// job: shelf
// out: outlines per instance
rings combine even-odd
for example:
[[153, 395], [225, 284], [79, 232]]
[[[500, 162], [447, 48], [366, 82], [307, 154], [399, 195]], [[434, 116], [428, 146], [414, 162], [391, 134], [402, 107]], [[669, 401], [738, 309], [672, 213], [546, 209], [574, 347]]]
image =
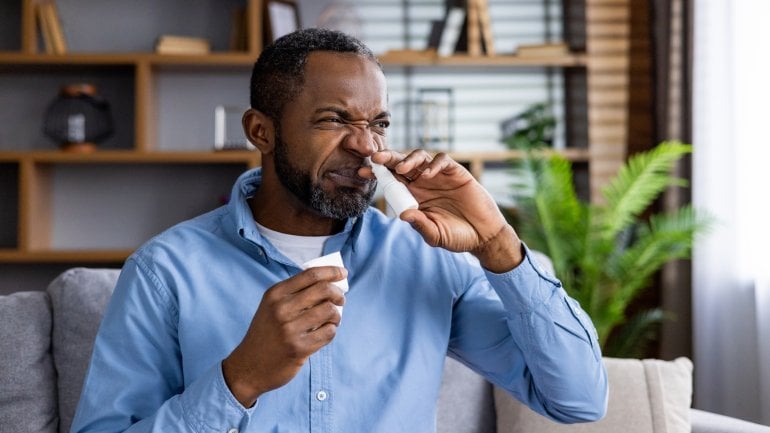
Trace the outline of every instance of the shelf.
[[85, 262], [90, 263], [122, 263], [134, 250], [56, 250], [24, 251], [9, 249], [0, 249], [0, 263], [28, 263], [32, 264], [39, 263], [81, 263]]
[[587, 65], [587, 56], [582, 53], [575, 53], [564, 56], [532, 56], [522, 57], [514, 55], [483, 56], [456, 55], [445, 57], [438, 56], [435, 52], [429, 51], [400, 50], [387, 52], [378, 58], [383, 66], [449, 66], [458, 67], [467, 66], [472, 67], [476, 66], [495, 67], [583, 67]]
[[[501, 162], [524, 158], [524, 152], [513, 150], [498, 152], [448, 152], [448, 155], [457, 161], [463, 162], [474, 161]], [[589, 153], [588, 149], [567, 148], [569, 149], [551, 150], [545, 151], [546, 154], [555, 153], [560, 154], [568, 160], [574, 162], [587, 162], [589, 159]]]
[[[149, 53], [76, 53], [60, 55], [50, 54], [27, 54], [15, 52], [0, 52], [0, 64], [40, 65], [129, 65], [144, 63], [154, 65], [240, 66], [251, 67], [256, 59], [255, 55], [248, 53], [221, 52], [204, 55], [172, 55]], [[457, 55], [442, 57], [417, 51], [391, 51], [380, 56], [379, 60], [383, 66], [453, 66], [546, 67], [581, 67], [587, 65], [586, 54], [576, 53], [564, 56], [520, 57], [514, 55], [482, 56]]]
[[[147, 152], [125, 151], [99, 151], [89, 154], [80, 154], [55, 151], [7, 151], [0, 153], [0, 162], [19, 162], [24, 160], [37, 163], [74, 164], [105, 163], [159, 163], [175, 163], [179, 164], [190, 163], [245, 163], [255, 167], [259, 165], [261, 155], [255, 151], [186, 152]], [[499, 162], [521, 158], [525, 155], [522, 151], [508, 150], [509, 151], [461, 152], [447, 152], [448, 155], [457, 161], [464, 162], [476, 160]], [[575, 162], [587, 162], [589, 158], [589, 150], [585, 149], [567, 148], [569, 149], [550, 150], [546, 153], [559, 153], [569, 160]]]
[[231, 66], [251, 66], [256, 59], [254, 55], [248, 53], [230, 52], [212, 53], [205, 55], [173, 55], [149, 53], [77, 53], [57, 55], [53, 54], [29, 54], [5, 51], [0, 53], [0, 64], [25, 65], [131, 65], [143, 63], [154, 65], [168, 65]]
[[185, 152], [181, 151], [173, 152], [156, 152], [114, 151], [106, 150], [87, 154], [81, 154], [56, 151], [10, 151], [0, 152], [0, 162], [14, 162], [29, 161], [33, 163], [56, 164], [93, 164], [97, 163], [134, 164], [138, 163], [147, 164], [217, 164], [244, 163], [251, 167], [259, 166], [260, 154], [254, 151]]

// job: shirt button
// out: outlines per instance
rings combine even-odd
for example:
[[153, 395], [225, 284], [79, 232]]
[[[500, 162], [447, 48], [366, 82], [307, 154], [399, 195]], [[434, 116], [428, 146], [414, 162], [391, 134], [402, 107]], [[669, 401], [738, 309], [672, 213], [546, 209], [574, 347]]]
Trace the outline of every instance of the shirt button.
[[328, 397], [328, 395], [325, 391], [321, 390], [322, 391], [317, 392], [316, 396], [317, 400], [321, 401], [325, 401]]
[[229, 429], [227, 433], [239, 433], [239, 430], [235, 428], [230, 428], [232, 429]]

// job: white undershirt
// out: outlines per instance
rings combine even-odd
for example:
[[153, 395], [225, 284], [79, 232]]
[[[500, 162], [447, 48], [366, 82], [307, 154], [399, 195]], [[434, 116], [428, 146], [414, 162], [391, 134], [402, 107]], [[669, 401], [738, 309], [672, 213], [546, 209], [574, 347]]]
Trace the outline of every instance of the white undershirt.
[[257, 228], [260, 234], [271, 242], [275, 248], [279, 250], [284, 255], [299, 265], [316, 258], [320, 257], [323, 253], [324, 242], [332, 236], [300, 236], [287, 234], [275, 231], [256, 223]]

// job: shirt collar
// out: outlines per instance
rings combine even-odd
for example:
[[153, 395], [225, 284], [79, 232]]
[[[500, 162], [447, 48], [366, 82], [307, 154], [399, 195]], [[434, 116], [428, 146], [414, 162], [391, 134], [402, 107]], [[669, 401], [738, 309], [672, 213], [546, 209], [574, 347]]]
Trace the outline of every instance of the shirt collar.
[[[228, 205], [238, 237], [256, 245], [264, 252], [266, 248], [271, 250], [275, 249], [259, 233], [247, 200], [253, 196], [261, 184], [262, 178], [261, 167], [248, 170], [239, 176], [233, 187]], [[360, 217], [348, 219], [342, 232], [335, 235], [327, 242], [327, 247], [332, 251], [340, 250], [349, 246], [355, 251], [356, 241], [360, 235], [363, 222], [372, 210], [368, 210]]]

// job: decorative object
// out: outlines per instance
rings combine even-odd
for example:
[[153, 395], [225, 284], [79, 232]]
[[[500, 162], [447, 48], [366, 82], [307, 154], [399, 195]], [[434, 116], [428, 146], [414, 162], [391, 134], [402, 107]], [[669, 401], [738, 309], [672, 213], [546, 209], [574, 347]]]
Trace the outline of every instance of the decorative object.
[[271, 42], [286, 34], [290, 33], [301, 28], [297, 2], [293, 0], [267, 0], [265, 4], [264, 20], [265, 38], [266, 42]]
[[531, 106], [521, 113], [511, 118], [502, 121], [500, 126], [503, 140], [508, 143], [509, 147], [519, 149], [529, 149], [535, 147], [551, 147], [553, 143], [556, 120], [552, 113], [548, 104], [543, 103], [539, 103]]
[[338, 30], [362, 40], [366, 40], [363, 29], [363, 21], [358, 13], [358, 9], [352, 1], [342, 0], [334, 0], [323, 9], [316, 20], [315, 27]]
[[452, 88], [420, 88], [418, 92], [417, 104], [418, 118], [418, 141], [421, 147], [428, 149], [443, 151], [451, 151], [453, 146], [454, 101]]
[[63, 85], [58, 96], [50, 105], [45, 113], [43, 129], [45, 135], [55, 141], [64, 151], [75, 152], [91, 152], [96, 149], [96, 145], [111, 136], [114, 131], [113, 121], [109, 103], [100, 96], [94, 85], [85, 83]]
[[669, 185], [683, 185], [684, 181], [671, 175], [671, 168], [681, 156], [691, 152], [691, 146], [676, 142], [664, 142], [652, 150], [632, 156], [603, 190], [603, 198], [593, 205], [578, 200], [575, 190], [571, 163], [557, 153], [547, 152], [542, 148], [524, 148], [525, 158], [514, 163], [520, 183], [513, 188], [518, 206], [515, 215], [509, 215], [515, 228], [530, 248], [541, 251], [552, 259], [556, 275], [562, 282], [569, 295], [576, 299], [592, 319], [605, 356], [643, 357], [648, 343], [656, 338], [658, 325], [667, 315], [658, 307], [641, 311], [629, 319], [629, 307], [648, 286], [655, 273], [668, 261], [689, 258], [694, 237], [707, 229], [711, 222], [710, 218], [698, 215], [692, 207], [685, 206], [670, 214], [646, 214], [650, 205]]
[[215, 150], [253, 150], [256, 148], [247, 139], [244, 134], [241, 119], [243, 114], [246, 110], [246, 108], [234, 106], [226, 106], [220, 105], [215, 107], [214, 118], [215, 122], [214, 133], [214, 146]]

